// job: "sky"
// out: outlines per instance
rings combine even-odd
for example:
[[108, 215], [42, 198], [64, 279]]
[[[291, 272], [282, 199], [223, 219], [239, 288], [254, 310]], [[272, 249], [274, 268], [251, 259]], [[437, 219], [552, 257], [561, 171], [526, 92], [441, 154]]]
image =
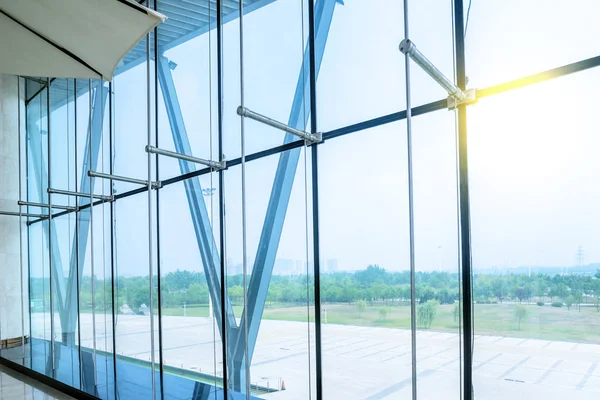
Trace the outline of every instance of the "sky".
[[[575, 265], [577, 246], [584, 247], [584, 264], [600, 261], [600, 238], [598, 144], [595, 91], [600, 79], [599, 71], [591, 70], [482, 100], [468, 109], [473, 261], [474, 269]], [[319, 147], [320, 220], [321, 260], [336, 259], [340, 270], [359, 270], [373, 263], [394, 271], [409, 269], [409, 233], [406, 122], [400, 121], [327, 141]], [[345, 0], [345, 5], [336, 5], [317, 86], [319, 131], [327, 131], [406, 109], [404, 59], [397, 47], [404, 36], [402, 2], [393, 0]], [[466, 39], [468, 87], [482, 88], [600, 54], [598, 14], [600, 3], [593, 0], [562, 1], [554, 0], [473, 0]], [[458, 239], [455, 113], [443, 110], [413, 118], [413, 145], [416, 269], [457, 271]], [[308, 31], [305, 11], [303, 33], [301, 1], [279, 0], [244, 17], [244, 86], [246, 107], [287, 123], [302, 58], [303, 39]], [[194, 156], [216, 159], [216, 33], [212, 31], [164, 53], [177, 66], [172, 73]], [[146, 67], [144, 63], [116, 77], [114, 83], [115, 174], [142, 178], [146, 177]], [[161, 190], [161, 268], [164, 273], [178, 269], [203, 271], [182, 182]], [[417, 0], [410, 2], [410, 38], [447, 77], [453, 77], [451, 1]], [[119, 275], [147, 275], [148, 242], [146, 193], [116, 202]], [[298, 260], [311, 259], [310, 168], [310, 152], [302, 150], [277, 257]], [[224, 146], [227, 159], [240, 157], [240, 122], [235, 110], [240, 103], [238, 20], [224, 26]], [[248, 260], [254, 260], [278, 158], [273, 156], [246, 164]], [[226, 171], [227, 259], [233, 265], [242, 261], [241, 200], [241, 167]], [[414, 64], [411, 65], [412, 106], [445, 98], [445, 92]], [[248, 120], [245, 127], [247, 154], [282, 144], [283, 133]], [[96, 249], [108, 248], [108, 207], [95, 213], [95, 231]], [[158, 108], [159, 147], [174, 150], [169, 124], [161, 95]], [[180, 175], [176, 161], [160, 158], [160, 179]], [[217, 187], [217, 175], [201, 176], [202, 187]], [[218, 221], [217, 197], [208, 212]], [[95, 255], [107, 266], [107, 254], [95, 249]], [[61, 253], [67, 253], [70, 240], [61, 239]], [[86, 130], [86, 117], [79, 117], [78, 131]], [[133, 185], [118, 183], [117, 192], [133, 189]], [[77, 105], [85, 110], [88, 106], [84, 98]], [[108, 161], [98, 167], [107, 172]]]

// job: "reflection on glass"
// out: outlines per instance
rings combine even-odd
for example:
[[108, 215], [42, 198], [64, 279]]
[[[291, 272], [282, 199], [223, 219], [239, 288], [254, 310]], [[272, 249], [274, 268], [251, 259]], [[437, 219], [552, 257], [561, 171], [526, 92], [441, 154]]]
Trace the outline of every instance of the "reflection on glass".
[[[160, 224], [163, 232], [179, 232], [178, 238], [168, 237], [161, 238], [161, 266], [162, 360], [163, 368], [171, 374], [183, 376], [193, 380], [200, 380], [214, 387], [222, 386], [222, 349], [220, 337], [220, 321], [215, 318], [213, 302], [210, 298], [208, 276], [205, 269], [215, 267], [218, 272], [220, 263], [212, 264], [210, 260], [218, 260], [218, 237], [206, 248], [198, 249], [203, 243], [201, 239], [204, 226], [196, 225], [191, 217], [196, 208], [188, 205], [188, 200], [205, 202], [210, 223], [219, 217], [216, 211], [216, 188], [211, 188], [211, 176], [201, 180], [197, 178], [165, 188], [160, 192]], [[177, 391], [181, 383], [174, 380], [164, 379], [164, 389], [166, 393], [172, 393]], [[205, 190], [199, 189], [200, 197], [195, 197], [193, 187], [197, 185], [205, 186]]]
[[[350, 399], [381, 398], [410, 398], [412, 388], [411, 377], [412, 354], [411, 347], [409, 248], [405, 123], [394, 123], [337, 139], [334, 146], [324, 146], [320, 152], [320, 175], [321, 289], [322, 297], [324, 396]], [[367, 167], [358, 160], [378, 159], [377, 168]]]
[[[600, 349], [597, 331], [600, 324], [598, 309], [599, 278], [597, 261], [600, 256], [596, 244], [599, 237], [597, 208], [600, 195], [597, 189], [599, 161], [595, 150], [600, 143], [597, 133], [596, 108], [586, 100], [593, 98], [600, 79], [597, 71], [588, 71], [484, 100], [470, 113], [469, 130], [473, 244], [475, 341], [474, 368], [475, 396], [489, 399], [500, 392], [517, 400], [535, 398], [564, 398], [591, 399], [597, 397], [597, 355]], [[581, 100], [560, 104], [555, 102], [555, 93]], [[510, 116], [500, 111], [510, 103]]]
[[457, 212], [457, 186], [455, 119], [454, 113], [443, 110], [413, 120], [413, 161], [415, 233], [415, 256], [417, 308], [417, 391], [419, 398], [432, 398], [459, 399], [461, 395], [461, 341], [460, 316], [462, 312], [460, 305], [460, 288], [458, 256], [459, 246]]
[[[397, 48], [404, 35], [402, 3], [392, 0], [378, 0], [376, 8], [370, 2], [354, 2], [349, 6], [336, 4], [335, 8], [326, 7], [322, 19], [329, 22], [331, 27], [327, 36], [323, 60], [317, 85], [319, 129], [327, 131], [396, 112], [405, 109], [404, 86], [405, 88], [404, 59]], [[386, 99], [383, 101], [371, 101], [374, 99]]]

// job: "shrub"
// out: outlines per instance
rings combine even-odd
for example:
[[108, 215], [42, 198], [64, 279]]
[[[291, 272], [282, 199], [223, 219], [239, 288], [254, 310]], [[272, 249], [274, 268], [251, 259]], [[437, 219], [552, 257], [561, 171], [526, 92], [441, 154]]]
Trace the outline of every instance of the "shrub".
[[361, 316], [362, 312], [364, 312], [366, 308], [366, 303], [364, 300], [360, 300], [357, 302], [357, 306], [359, 317]]
[[460, 319], [460, 302], [459, 304], [458, 302], [454, 304], [453, 313], [453, 319], [454, 323], [458, 323]]
[[551, 305], [552, 307], [556, 307], [559, 308], [563, 306], [563, 303], [559, 301], [555, 301], [557, 302], [552, 302]]
[[419, 305], [417, 313], [418, 323], [420, 325], [424, 328], [430, 328], [433, 321], [435, 317], [437, 310], [438, 305], [439, 307], [439, 302], [435, 300], [429, 300], [423, 304]]
[[544, 302], [540, 301], [539, 300], [536, 304], [539, 306], [544, 306]]
[[518, 324], [518, 330], [522, 329], [521, 328], [521, 322], [527, 320], [528, 316], [528, 312], [526, 308], [523, 306], [519, 305], [514, 308], [514, 313], [513, 315]]

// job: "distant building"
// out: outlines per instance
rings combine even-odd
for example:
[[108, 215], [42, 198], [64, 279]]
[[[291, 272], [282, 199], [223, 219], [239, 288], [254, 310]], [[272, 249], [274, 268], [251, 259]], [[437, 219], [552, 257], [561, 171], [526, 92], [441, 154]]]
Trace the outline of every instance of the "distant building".
[[274, 267], [274, 275], [294, 275], [296, 271], [296, 262], [291, 259], [276, 259]]
[[302, 274], [304, 271], [304, 261], [302, 260], [296, 260], [295, 263], [295, 274]]
[[328, 259], [326, 263], [326, 267], [324, 272], [330, 273], [334, 273], [338, 271], [338, 260], [336, 259]]

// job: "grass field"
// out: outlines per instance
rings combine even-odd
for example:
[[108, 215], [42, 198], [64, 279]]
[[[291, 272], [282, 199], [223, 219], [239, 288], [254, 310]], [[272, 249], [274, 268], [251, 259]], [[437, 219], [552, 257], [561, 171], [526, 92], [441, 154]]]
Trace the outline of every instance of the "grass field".
[[[560, 308], [523, 304], [527, 311], [527, 316], [521, 323], [520, 331], [514, 316], [514, 304], [493, 304], [491, 305], [475, 305], [474, 314], [475, 333], [479, 335], [490, 335], [578, 342], [600, 344], [600, 315], [594, 307], [582, 307], [580, 312], [574, 306], [568, 311], [566, 307]], [[380, 327], [410, 328], [410, 307], [406, 306], [387, 307], [387, 314], [384, 319], [380, 311], [382, 305], [367, 306], [360, 316], [356, 305], [326, 304], [321, 317], [325, 323], [325, 309], [327, 323], [333, 324]], [[271, 305], [266, 307], [263, 315], [263, 319], [305, 322], [310, 311], [310, 320], [314, 321], [314, 309], [298, 306]], [[454, 305], [440, 305], [430, 330], [434, 331], [457, 332], [459, 327], [453, 318]], [[186, 316], [208, 316], [208, 307], [187, 307]], [[184, 311], [181, 307], [164, 309], [162, 315], [184, 316]], [[234, 314], [239, 318], [242, 312], [241, 306], [234, 306]]]

